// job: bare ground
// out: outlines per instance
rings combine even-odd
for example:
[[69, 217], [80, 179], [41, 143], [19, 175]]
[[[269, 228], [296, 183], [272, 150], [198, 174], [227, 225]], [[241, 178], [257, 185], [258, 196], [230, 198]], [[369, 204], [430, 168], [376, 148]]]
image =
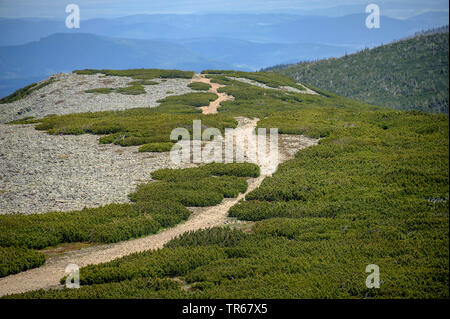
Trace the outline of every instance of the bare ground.
[[221, 102], [234, 99], [234, 97], [229, 95], [225, 93], [218, 93], [218, 89], [225, 86], [217, 83], [212, 83], [210, 79], [206, 78], [203, 74], [196, 74], [191, 81], [192, 82], [197, 82], [206, 83], [212, 85], [208, 92], [214, 93], [218, 95], [218, 98], [214, 101], [210, 102], [209, 106], [200, 107], [200, 110], [201, 108], [203, 114], [213, 114], [217, 113], [217, 110], [220, 105]]

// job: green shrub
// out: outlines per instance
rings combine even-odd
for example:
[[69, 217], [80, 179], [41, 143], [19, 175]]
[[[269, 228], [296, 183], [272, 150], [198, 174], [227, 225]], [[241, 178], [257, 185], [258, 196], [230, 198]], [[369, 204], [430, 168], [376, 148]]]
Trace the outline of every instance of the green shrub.
[[[222, 248], [196, 247], [175, 247], [168, 250], [152, 250], [139, 253], [134, 253], [111, 262], [97, 265], [91, 265], [80, 269], [80, 283], [83, 285], [88, 285], [128, 280], [141, 277], [161, 277], [168, 276], [172, 277], [177, 276], [182, 276], [191, 270], [203, 265], [207, 265], [212, 261], [226, 256]], [[62, 278], [62, 283], [66, 280]]]
[[34, 92], [48, 85], [57, 81], [59, 81], [54, 79], [49, 79], [39, 84], [37, 83], [33, 83], [23, 88], [17, 90], [8, 96], [4, 97], [5, 98], [0, 99], [0, 104], [11, 103], [22, 99]]
[[206, 165], [205, 164], [205, 169], [209, 170], [212, 175], [216, 176], [220, 176], [224, 175], [242, 177], [252, 177], [254, 178], [260, 176], [260, 169], [258, 165], [251, 163], [211, 163]]
[[28, 116], [23, 118], [6, 123], [9, 124], [30, 124], [39, 123], [39, 120], [38, 120], [31, 116]]
[[158, 102], [170, 105], [176, 104], [181, 105], [188, 105], [197, 107], [204, 106], [208, 106], [210, 102], [214, 101], [219, 97], [215, 93], [211, 93], [191, 93], [180, 95], [170, 96], [158, 101]]
[[222, 201], [224, 197], [235, 197], [241, 192], [245, 192], [247, 188], [247, 182], [242, 178], [231, 176], [223, 176], [221, 177], [209, 177], [197, 179], [186, 179], [182, 181], [173, 182], [161, 181], [156, 181], [139, 185], [136, 191], [128, 196], [133, 201], [162, 200], [170, 200], [177, 201], [186, 206], [213, 206], [218, 204]]
[[175, 144], [172, 142], [162, 142], [160, 143], [150, 143], [142, 145], [139, 149], [139, 152], [166, 152], [170, 151]]
[[148, 80], [139, 80], [135, 81], [132, 81], [127, 84], [131, 86], [140, 85], [158, 85], [159, 83], [159, 82]]
[[117, 88], [116, 91], [118, 93], [126, 95], [135, 95], [144, 94], [146, 93], [145, 88], [141, 85], [134, 85], [130, 86], [121, 88]]
[[45, 261], [45, 257], [42, 253], [32, 250], [26, 248], [10, 247], [0, 247], [0, 278], [9, 275], [18, 273], [32, 268], [41, 266]]
[[45, 290], [43, 289], [22, 294], [7, 295], [6, 298], [11, 299], [52, 299], [56, 298], [61, 299], [104, 299], [135, 298], [137, 299], [146, 298], [152, 299], [157, 298], [162, 298], [165, 296], [171, 296], [182, 295], [179, 283], [169, 279], [147, 278], [137, 278], [139, 279], [128, 280], [114, 283], [91, 285], [93, 286], [84, 286], [79, 289], [74, 289], [64, 288], [60, 290]]
[[249, 163], [232, 163], [228, 164], [216, 163], [211, 163], [199, 167], [180, 169], [163, 169], [152, 172], [152, 176], [156, 181], [142, 184], [138, 186], [136, 191], [128, 196], [132, 201], [163, 200], [168, 200], [177, 201], [186, 206], [211, 206], [219, 204], [225, 198], [237, 197], [239, 193], [244, 193], [248, 187], [245, 177], [255, 177], [259, 172], [259, 166]]
[[109, 76], [124, 76], [131, 77], [137, 79], [143, 79], [166, 78], [192, 78], [195, 72], [189, 71], [172, 70], [152, 69], [139, 69], [117, 70], [110, 70], [104, 69], [100, 70], [90, 69], [86, 69], [82, 70], [76, 70], [72, 73], [88, 75], [92, 75], [100, 73]]
[[[328, 209], [320, 209], [323, 207], [318, 207], [318, 209], [313, 209], [307, 210], [303, 202], [301, 201], [291, 201], [285, 202], [281, 201], [262, 201], [248, 200], [246, 201], [240, 202], [229, 210], [229, 216], [243, 220], [256, 221], [278, 217], [287, 217], [291, 218], [294, 217], [298, 218], [307, 217], [333, 217], [333, 211]], [[251, 196], [247, 196], [247, 198], [251, 198]]]
[[171, 182], [189, 180], [199, 178], [204, 178], [212, 176], [225, 176], [248, 177], [258, 177], [260, 173], [260, 170], [258, 165], [251, 163], [210, 163], [199, 167], [180, 169], [162, 169], [152, 172], [152, 177], [155, 179]]
[[180, 247], [191, 247], [204, 246], [217, 245], [223, 247], [227, 247], [236, 246], [246, 235], [240, 230], [232, 229], [224, 227], [213, 227], [215, 228], [204, 229], [196, 231], [187, 232], [173, 239], [164, 246], [169, 248]]
[[108, 94], [115, 91], [113, 88], [94, 88], [96, 89], [91, 89], [83, 91], [86, 93], [105, 94]]
[[211, 85], [207, 83], [197, 82], [192, 82], [187, 86], [194, 90], [205, 91], [209, 90], [211, 87]]
[[95, 208], [86, 208], [80, 211], [66, 212], [53, 212], [42, 214], [18, 215], [0, 215], [0, 245], [5, 247], [18, 246], [39, 249], [64, 243], [77, 242], [101, 242], [108, 243], [126, 240], [157, 232], [159, 229], [172, 226], [188, 218], [189, 212], [186, 208], [176, 202], [158, 201], [159, 202], [128, 204], [113, 204]]

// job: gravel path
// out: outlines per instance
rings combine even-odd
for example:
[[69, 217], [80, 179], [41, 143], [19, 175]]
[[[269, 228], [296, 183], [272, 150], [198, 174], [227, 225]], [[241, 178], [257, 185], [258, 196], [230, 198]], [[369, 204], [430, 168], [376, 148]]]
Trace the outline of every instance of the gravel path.
[[170, 161], [169, 153], [141, 153], [137, 152], [138, 147], [123, 147], [109, 144], [101, 146], [98, 142], [98, 136], [86, 134], [77, 136], [69, 135], [50, 135], [44, 132], [35, 130], [33, 125], [10, 125], [0, 124], [0, 214], [17, 212], [26, 214], [52, 211], [67, 211], [81, 209], [85, 206], [94, 207], [110, 203], [120, 203], [129, 202], [127, 195], [134, 190], [137, 184], [150, 179], [150, 172], [157, 169], [169, 167], [178, 167]]
[[211, 85], [209, 92], [213, 93], [218, 95], [218, 98], [214, 101], [210, 102], [209, 106], [200, 107], [201, 111], [202, 109], [202, 114], [216, 114], [221, 102], [234, 99], [234, 97], [225, 93], [219, 93], [217, 90], [222, 87], [224, 87], [225, 86], [217, 83], [212, 83], [210, 79], [206, 78], [205, 75], [201, 74], [196, 74], [191, 81], [192, 82], [198, 82], [205, 83]]
[[[114, 244], [86, 248], [70, 252], [58, 257], [52, 258], [47, 261], [44, 266], [6, 277], [0, 279], [0, 297], [7, 294], [20, 293], [33, 290], [61, 287], [59, 281], [65, 274], [65, 267], [69, 264], [77, 264], [79, 267], [106, 262], [137, 252], [162, 248], [164, 244], [177, 236], [190, 231], [222, 225], [228, 221], [227, 213], [230, 208], [246, 195], [240, 194], [236, 199], [225, 199], [221, 204], [201, 210], [191, 215], [188, 221], [184, 223], [164, 231], [158, 234], [144, 237], [139, 239], [122, 242]], [[264, 178], [264, 176], [260, 176], [259, 178], [250, 180], [248, 192], [258, 187]]]
[[[234, 220], [227, 217], [228, 209], [244, 198], [247, 193], [258, 187], [267, 175], [261, 175], [260, 177], [248, 180], [249, 186], [245, 194], [241, 194], [235, 199], [225, 199], [217, 206], [195, 209], [194, 212], [186, 222], [157, 234], [148, 236], [138, 239], [107, 245], [86, 248], [66, 253], [61, 256], [49, 258], [42, 267], [29, 270], [18, 274], [0, 278], [0, 296], [40, 289], [46, 289], [60, 287], [59, 281], [65, 274], [65, 267], [71, 262], [81, 267], [92, 264], [97, 264], [110, 261], [136, 252], [160, 248], [173, 238], [185, 232], [227, 224]], [[279, 148], [279, 156], [280, 162], [291, 158], [297, 149], [317, 144], [318, 140], [307, 138], [302, 136], [280, 135]], [[250, 120], [245, 118], [238, 118], [239, 128], [243, 134], [250, 130], [253, 130], [257, 123], [257, 119]]]
[[[135, 80], [130, 77], [110, 76], [105, 77], [103, 74], [87, 75], [83, 75], [72, 73], [61, 73], [53, 75], [49, 78], [57, 81], [33, 92], [28, 96], [12, 103], [4, 104], [0, 104], [0, 123], [4, 123], [21, 118], [32, 116], [36, 118], [41, 118], [50, 114], [64, 114], [113, 110], [120, 110], [141, 107], [154, 107], [158, 105], [157, 101], [168, 96], [185, 94], [193, 91], [187, 86], [190, 82], [190, 79], [152, 79], [160, 84], [156, 85], [145, 85], [146, 94], [134, 95], [126, 95], [118, 93], [101, 94], [89, 93], [84, 93], [85, 90], [97, 88], [118, 88], [128, 86], [128, 83]], [[43, 83], [49, 79], [38, 82]]]

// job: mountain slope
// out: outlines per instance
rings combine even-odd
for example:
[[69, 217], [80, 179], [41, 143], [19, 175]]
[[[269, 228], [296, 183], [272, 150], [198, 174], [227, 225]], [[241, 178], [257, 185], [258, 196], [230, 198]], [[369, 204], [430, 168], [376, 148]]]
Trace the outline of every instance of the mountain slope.
[[341, 95], [354, 98], [367, 103], [392, 107], [398, 109], [414, 109], [436, 113], [443, 112], [448, 114], [449, 106], [448, 83], [449, 67], [449, 54], [448, 50], [449, 32], [426, 35], [420, 35], [407, 39], [342, 57], [338, 59], [329, 59], [308, 63], [301, 63], [272, 70], [294, 78], [298, 80]]
[[[0, 215], [0, 258], [0, 276], [14, 273], [42, 264], [42, 259], [29, 263], [36, 249], [63, 244], [118, 243], [91, 247], [48, 260], [43, 267], [0, 279], [0, 295], [28, 291], [21, 295], [9, 295], [4, 298], [185, 298], [189, 299], [296, 298], [352, 299], [375, 298], [449, 298], [449, 156], [449, 115], [393, 110], [369, 105], [320, 90], [315, 95], [285, 89], [285, 85], [295, 87], [294, 81], [276, 73], [254, 73], [210, 70], [194, 76], [192, 80], [208, 79], [211, 84], [221, 84], [220, 92], [234, 98], [221, 103], [217, 114], [202, 114], [203, 107], [212, 102], [211, 92], [188, 93], [164, 98], [157, 107], [58, 115], [18, 120], [15, 124], [36, 124], [35, 129], [48, 132], [55, 138], [77, 134], [81, 141], [96, 133], [102, 146], [102, 152], [91, 146], [85, 153], [100, 153], [119, 145], [126, 150], [138, 146], [152, 158], [156, 147], [173, 143], [170, 134], [175, 127], [191, 130], [193, 120], [201, 120], [201, 131], [215, 126], [222, 135], [226, 128], [237, 128], [236, 137], [251, 134], [254, 129], [278, 128], [279, 159], [287, 159], [270, 178], [251, 163], [216, 163], [183, 169], [170, 169], [174, 163], [164, 162], [169, 168], [151, 172], [152, 180], [142, 181], [129, 198], [133, 202], [73, 211], [24, 215], [20, 214]], [[42, 190], [42, 186], [50, 186], [64, 196], [73, 189], [42, 182], [49, 172], [25, 164], [49, 158], [40, 155], [53, 151], [29, 140], [34, 128], [11, 124], [4, 129], [5, 140], [16, 141], [10, 134], [27, 129], [22, 135], [23, 142], [3, 147], [0, 167], [7, 167], [3, 180], [13, 181], [13, 175], [22, 177], [14, 188], [10, 183], [0, 195], [0, 199], [26, 186], [33, 190], [19, 205], [24, 205], [31, 196], [39, 196], [51, 206], [55, 199]], [[89, 165], [92, 161], [77, 161], [72, 147], [55, 142], [58, 160], [74, 166], [58, 166], [47, 160], [43, 164], [64, 173], [64, 179], [82, 179], [78, 173], [86, 171], [97, 180], [107, 179], [100, 169], [107, 161]], [[99, 69], [75, 72], [91, 83], [91, 89], [97, 88], [99, 83], [123, 77], [127, 82], [142, 77], [156, 79], [164, 75], [160, 70], [101, 70], [106, 79], [98, 76]], [[80, 289], [53, 289], [64, 274], [65, 260], [80, 265]], [[373, 290], [367, 283], [367, 265], [378, 265], [381, 274], [380, 287]], [[233, 148], [250, 154], [249, 139], [236, 138]], [[61, 79], [35, 92], [57, 95], [50, 86], [68, 87]], [[148, 85], [146, 93], [130, 97], [135, 101], [158, 90], [158, 85]], [[71, 197], [86, 206], [85, 198], [100, 198], [95, 190], [87, 196]], [[33, 182], [24, 184], [23, 172], [15, 167], [30, 168], [28, 175]], [[117, 93], [102, 94], [103, 102], [112, 101]], [[140, 161], [134, 156], [127, 168], [133, 168]], [[300, 134], [309, 139], [296, 145]], [[116, 176], [116, 165], [106, 172]], [[71, 105], [77, 113], [83, 103]], [[191, 216], [186, 207], [197, 207]], [[118, 192], [108, 185], [106, 192]], [[34, 133], [50, 141], [50, 136]], [[301, 144], [310, 147], [296, 151]], [[220, 146], [219, 162], [224, 159]], [[83, 78], [72, 77], [74, 84]], [[22, 102], [33, 98], [31, 93]]]

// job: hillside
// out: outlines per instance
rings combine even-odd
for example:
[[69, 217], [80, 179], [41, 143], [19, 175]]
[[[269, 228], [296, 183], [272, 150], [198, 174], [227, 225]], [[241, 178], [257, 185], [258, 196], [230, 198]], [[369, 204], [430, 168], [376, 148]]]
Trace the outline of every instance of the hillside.
[[[85, 69], [69, 74], [60, 74], [21, 90], [4, 100], [0, 108], [8, 111], [2, 121], [15, 120], [8, 124], [0, 124], [0, 175], [1, 181], [0, 204], [0, 297], [9, 298], [353, 298], [449, 298], [449, 126], [448, 115], [396, 110], [370, 105], [300, 83], [276, 73], [207, 70], [201, 73], [150, 69], [112, 70]], [[238, 137], [260, 128], [278, 128], [278, 170], [270, 173], [259, 155], [256, 162], [224, 163], [222, 156], [213, 163], [173, 163], [168, 156], [175, 142], [170, 136], [173, 129], [178, 128], [193, 134], [193, 120], [201, 120], [201, 129], [214, 128], [222, 134], [228, 128], [235, 128]], [[80, 289], [64, 288], [67, 263], [80, 264]], [[372, 263], [380, 267], [380, 287], [374, 290], [366, 286], [366, 267]], [[251, 144], [236, 138], [235, 146], [243, 148]], [[211, 145], [204, 139], [204, 149]]]
[[382, 105], [398, 109], [411, 109], [434, 113], [449, 113], [449, 84], [448, 80], [449, 72], [449, 35], [447, 27], [447, 32], [421, 35], [371, 49], [365, 50], [339, 58], [333, 58], [273, 68], [271, 70], [291, 77], [295, 79], [338, 94], [376, 105]]

